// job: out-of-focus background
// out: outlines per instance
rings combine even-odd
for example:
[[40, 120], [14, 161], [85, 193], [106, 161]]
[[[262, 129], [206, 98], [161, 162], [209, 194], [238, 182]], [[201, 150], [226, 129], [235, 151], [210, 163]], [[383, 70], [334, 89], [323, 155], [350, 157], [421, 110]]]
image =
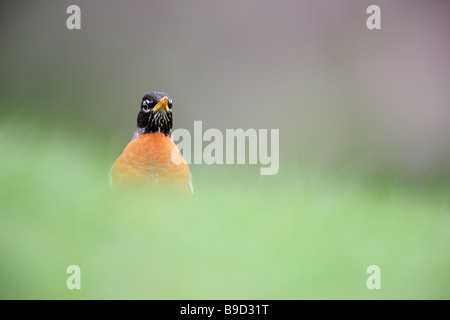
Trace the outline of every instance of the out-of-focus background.
[[[446, 1], [173, 1], [2, 1], [0, 8], [0, 151], [0, 298], [242, 298], [246, 299], [351, 298], [450, 298], [450, 89], [450, 41], [450, 3]], [[259, 166], [217, 165], [191, 165], [197, 196], [194, 201], [181, 202], [158, 195], [111, 197], [108, 190], [108, 170], [132, 136], [141, 97], [148, 91], [164, 91], [174, 99], [174, 127], [192, 130], [194, 121], [202, 119], [204, 128], [257, 128], [280, 129], [280, 170], [276, 176], [259, 176]], [[65, 268], [72, 263], [82, 268], [82, 291], [67, 290]], [[366, 289], [366, 267], [375, 263], [382, 269], [382, 289], [373, 291]], [[66, 29], [66, 8], [73, 3], [81, 7], [81, 30]], [[381, 6], [381, 30], [368, 31], [366, 8], [373, 3]]]

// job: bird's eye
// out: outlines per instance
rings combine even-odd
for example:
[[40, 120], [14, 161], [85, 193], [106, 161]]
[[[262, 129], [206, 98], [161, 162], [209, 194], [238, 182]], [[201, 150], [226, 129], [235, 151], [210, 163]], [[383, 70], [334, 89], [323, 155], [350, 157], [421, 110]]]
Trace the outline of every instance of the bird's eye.
[[150, 107], [152, 103], [152, 101], [146, 100], [145, 99], [142, 103], [142, 107], [144, 111], [149, 111], [150, 109]]
[[172, 100], [173, 99], [169, 99], [168, 102], [168, 107], [171, 108], [172, 108], [173, 105]]

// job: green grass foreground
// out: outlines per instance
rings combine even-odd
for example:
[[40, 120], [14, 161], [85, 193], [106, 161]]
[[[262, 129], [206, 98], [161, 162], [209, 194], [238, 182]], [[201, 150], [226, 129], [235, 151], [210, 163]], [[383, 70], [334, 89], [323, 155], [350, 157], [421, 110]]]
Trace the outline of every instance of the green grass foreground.
[[[432, 184], [416, 187], [390, 179], [367, 179], [360, 173], [349, 174], [339, 178], [308, 170], [293, 162], [280, 168], [279, 176], [261, 177], [257, 168], [193, 166], [194, 182], [198, 194], [195, 199], [178, 199], [158, 192], [130, 195], [110, 193], [108, 187], [108, 171], [113, 159], [100, 139], [65, 132], [62, 127], [44, 130], [38, 125], [23, 125], [10, 119], [0, 121], [0, 299], [55, 299], [267, 299], [352, 298], [356, 299], [435, 298], [450, 299], [450, 192], [446, 184]], [[373, 263], [381, 267], [381, 290], [368, 290], [366, 286], [366, 268]], [[66, 267], [73, 264], [81, 267], [81, 290], [67, 290], [66, 285]]]

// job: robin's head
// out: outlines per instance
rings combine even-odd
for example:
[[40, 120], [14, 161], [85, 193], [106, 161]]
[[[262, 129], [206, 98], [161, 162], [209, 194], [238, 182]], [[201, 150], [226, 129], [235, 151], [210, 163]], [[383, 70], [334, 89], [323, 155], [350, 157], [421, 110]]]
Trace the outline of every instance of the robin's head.
[[137, 119], [138, 132], [141, 134], [160, 132], [168, 136], [170, 136], [172, 132], [172, 99], [166, 94], [162, 92], [152, 92], [147, 94], [143, 97]]

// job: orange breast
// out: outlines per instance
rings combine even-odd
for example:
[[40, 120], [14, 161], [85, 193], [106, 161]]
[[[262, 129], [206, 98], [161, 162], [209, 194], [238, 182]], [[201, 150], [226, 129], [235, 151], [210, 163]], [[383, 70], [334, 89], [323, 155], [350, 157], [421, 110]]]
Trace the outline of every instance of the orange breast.
[[182, 157], [180, 152], [172, 140], [168, 137], [161, 133], [148, 133], [150, 134], [140, 135], [129, 143], [121, 155], [114, 164], [111, 170], [111, 176], [112, 188], [118, 185], [131, 184], [140, 184], [152, 188], [167, 187], [170, 189], [176, 189], [192, 193], [190, 184], [191, 176], [188, 166]]

